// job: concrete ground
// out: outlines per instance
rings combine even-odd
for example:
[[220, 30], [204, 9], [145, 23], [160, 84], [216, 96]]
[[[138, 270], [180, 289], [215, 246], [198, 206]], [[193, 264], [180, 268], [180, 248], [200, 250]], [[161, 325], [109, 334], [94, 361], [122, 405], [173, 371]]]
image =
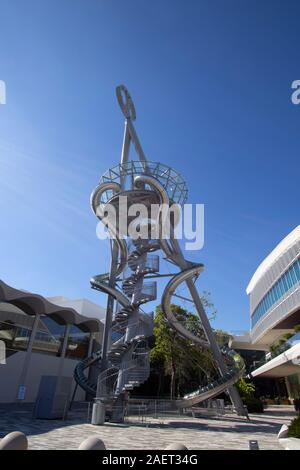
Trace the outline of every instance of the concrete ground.
[[0, 405], [0, 438], [4, 437], [7, 433], [18, 430], [24, 432], [28, 437], [30, 449], [76, 449], [83, 440], [93, 435], [102, 439], [109, 450], [145, 449], [150, 450], [164, 449], [167, 445], [176, 442], [184, 443], [189, 449], [198, 450], [209, 449], [213, 450], [226, 449], [249, 449], [249, 440], [257, 440], [260, 449], [283, 450], [277, 439], [277, 434], [282, 424], [288, 424], [295, 415], [293, 407], [289, 406], [271, 406], [262, 414], [250, 414], [250, 422], [231, 415], [225, 416], [220, 419], [211, 417], [191, 418], [184, 416], [165, 417], [156, 419], [148, 417], [143, 423], [138, 419], [131, 418], [130, 422], [121, 425], [111, 423], [101, 426], [95, 426], [88, 424], [86, 408], [79, 408], [70, 412], [67, 420], [40, 420], [32, 419], [30, 406], [22, 405]]

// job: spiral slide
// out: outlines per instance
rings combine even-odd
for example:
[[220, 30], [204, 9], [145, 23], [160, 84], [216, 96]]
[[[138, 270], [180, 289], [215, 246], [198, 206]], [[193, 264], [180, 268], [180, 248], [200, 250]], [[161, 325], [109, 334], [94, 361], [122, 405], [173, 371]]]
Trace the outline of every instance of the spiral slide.
[[[163, 312], [170, 326], [177, 331], [179, 335], [187, 340], [207, 349], [213, 348], [211, 342], [197, 336], [190, 331], [180, 322], [176, 318], [171, 309], [171, 297], [180, 284], [186, 282], [189, 287], [200, 317], [202, 321], [202, 325], [207, 338], [209, 331], [213, 336], [213, 333], [206, 316], [199, 296], [192, 280], [203, 271], [203, 265], [190, 262], [184, 259], [178, 243], [176, 239], [171, 237], [170, 242], [166, 239], [160, 238], [160, 244], [162, 249], [165, 253], [166, 257], [183, 269], [171, 279], [165, 288], [161, 303]], [[233, 350], [223, 346], [220, 351], [223, 357], [223, 368], [218, 364], [221, 377], [204, 387], [200, 387], [195, 391], [186, 395], [179, 401], [178, 406], [181, 408], [186, 408], [217, 396], [221, 393], [229, 389], [244, 375], [245, 369], [245, 365], [243, 359]], [[146, 183], [158, 194], [161, 204], [166, 204], [170, 205], [168, 194], [159, 182], [153, 177], [146, 175], [142, 175], [135, 179], [136, 183]], [[157, 223], [161, 226], [159, 232], [163, 237], [163, 227], [165, 223], [161, 213], [159, 214]], [[238, 413], [248, 415], [239, 402], [237, 408]], [[204, 320], [206, 320], [206, 329], [204, 326]]]
[[[113, 297], [120, 307], [114, 316], [110, 332], [111, 342], [107, 354], [108, 366], [102, 368], [102, 352], [98, 351], [89, 357], [78, 363], [74, 372], [74, 377], [77, 384], [91, 395], [101, 399], [107, 403], [115, 402], [121, 394], [138, 386], [147, 380], [150, 373], [149, 354], [146, 338], [152, 334], [153, 326], [153, 321], [152, 317], [143, 313], [140, 306], [145, 303], [156, 299], [156, 283], [147, 283], [143, 281], [145, 275], [155, 273], [159, 270], [158, 256], [147, 254], [160, 248], [160, 244], [155, 241], [132, 240], [130, 252], [128, 245], [124, 239], [120, 239], [115, 226], [105, 219], [101, 204], [101, 197], [104, 192], [111, 191], [116, 194], [120, 192], [120, 185], [113, 183], [104, 183], [96, 188], [91, 199], [91, 204], [94, 212], [101, 221], [107, 226], [110, 233], [115, 238], [118, 248], [118, 257], [119, 261], [115, 273], [115, 277], [119, 276], [128, 267], [122, 281], [122, 291], [115, 286], [110, 285], [110, 277], [108, 273], [96, 276], [91, 279], [91, 287]], [[86, 377], [85, 372], [93, 364], [100, 370], [96, 384]]]
[[[153, 334], [153, 319], [142, 312], [141, 305], [147, 302], [156, 300], [156, 281], [149, 282], [147, 277], [159, 277], [159, 256], [152, 253], [161, 249], [166, 259], [179, 268], [179, 272], [173, 276], [164, 289], [161, 302], [163, 312], [169, 324], [180, 336], [198, 346], [211, 350], [221, 378], [184, 396], [178, 403], [180, 408], [189, 407], [216, 396], [227, 389], [234, 407], [238, 414], [248, 416], [234, 384], [244, 373], [244, 363], [238, 354], [226, 347], [219, 348], [194, 282], [203, 270], [204, 266], [186, 260], [175, 235], [176, 224], [179, 220], [179, 210], [187, 200], [187, 186], [180, 174], [172, 168], [157, 162], [147, 161], [132, 122], [136, 119], [135, 108], [128, 91], [124, 85], [120, 85], [116, 90], [118, 101], [125, 118], [124, 136], [120, 164], [108, 170], [102, 177], [99, 184], [91, 195], [91, 204], [93, 212], [108, 230], [113, 242], [111, 265], [110, 273], [96, 276], [91, 280], [91, 287], [108, 294], [106, 321], [103, 336], [102, 352], [97, 352], [78, 364], [74, 373], [75, 381], [90, 394], [96, 396], [96, 401], [93, 406], [93, 424], [104, 423], [106, 406], [119, 401], [121, 410], [117, 418], [120, 422], [124, 416], [124, 407], [121, 403], [126, 392], [146, 381], [150, 373], [148, 338]], [[171, 309], [172, 296], [176, 295], [176, 289], [184, 283], [186, 284], [200, 321], [202, 330], [201, 336], [197, 336], [183, 323], [177, 320]], [[141, 228], [146, 228], [148, 237], [139, 234], [139, 238], [120, 233], [123, 223], [126, 228], [131, 227], [132, 222]], [[136, 205], [147, 209], [142, 222], [137, 220], [129, 212]], [[99, 369], [97, 383], [93, 383], [86, 377], [85, 372], [91, 365]], [[132, 143], [139, 159], [129, 161], [129, 150]], [[128, 212], [122, 207], [123, 195], [128, 203]], [[159, 208], [158, 213], [152, 214], [153, 205]], [[171, 228], [171, 234], [165, 234], [166, 228]], [[113, 316], [113, 306], [118, 305]], [[153, 240], [152, 233], [156, 234]]]
[[[98, 377], [98, 386], [107, 400], [113, 400], [126, 390], [130, 390], [146, 381], [150, 373], [150, 369], [145, 339], [151, 329], [149, 317], [138, 310], [140, 305], [155, 298], [154, 294], [144, 289], [147, 284], [142, 282], [138, 297], [134, 295], [138, 283], [143, 280], [144, 276], [158, 271], [158, 265], [149, 253], [159, 249], [163, 250], [167, 258], [180, 265], [186, 267], [171, 279], [165, 288], [161, 301], [163, 313], [171, 327], [177, 331], [180, 336], [206, 349], [210, 349], [211, 345], [209, 341], [195, 335], [176, 319], [170, 307], [172, 295], [178, 286], [198, 276], [203, 270], [203, 265], [192, 263], [182, 258], [174, 241], [169, 242], [163, 239], [151, 241], [139, 240], [134, 240], [134, 250], [128, 255], [128, 246], [115, 235], [120, 253], [120, 262], [116, 273], [121, 273], [127, 264], [132, 273], [123, 279], [122, 286], [122, 291], [109, 285], [109, 274], [95, 276], [91, 281], [92, 287], [114, 297], [121, 307], [115, 316], [112, 326], [112, 331], [118, 338], [110, 347], [108, 355], [112, 366], [100, 373]], [[221, 377], [204, 387], [200, 387], [192, 393], [185, 395], [178, 403], [179, 408], [186, 408], [215, 397], [230, 387], [243, 376], [245, 367], [242, 359], [235, 351], [222, 347], [221, 352], [227, 371], [221, 371]], [[95, 397], [97, 389], [97, 384], [90, 381], [85, 375], [85, 370], [95, 364], [101, 369], [101, 352], [99, 351], [77, 364], [74, 374], [75, 381], [86, 391]], [[147, 176], [138, 176], [135, 183], [147, 183], [159, 195], [161, 204], [169, 203], [168, 197], [161, 185], [154, 178]], [[159, 213], [158, 225], [162, 226], [164, 221]], [[132, 334], [128, 336], [128, 325]]]
[[[201, 387], [192, 393], [185, 395], [178, 405], [181, 408], [186, 408], [197, 404], [201, 402], [215, 397], [226, 390], [244, 375], [245, 366], [243, 360], [235, 351], [225, 347], [220, 350], [228, 367], [228, 371], [218, 379], [204, 387]], [[195, 265], [190, 268], [174, 276], [165, 288], [162, 298], [162, 309], [170, 325], [177, 331], [179, 335], [187, 340], [207, 349], [210, 349], [210, 344], [194, 334], [184, 327], [181, 323], [177, 321], [170, 307], [170, 301], [172, 294], [176, 288], [188, 278], [192, 278], [203, 269], [203, 265]]]
[[[152, 319], [141, 312], [138, 313], [138, 318], [135, 323], [131, 324], [131, 329], [135, 329], [135, 335], [130, 338], [126, 337], [126, 332], [130, 318], [139, 305], [132, 305], [129, 300], [120, 290], [110, 287], [108, 283], [108, 276], [106, 274], [93, 277], [90, 281], [93, 288], [113, 296], [122, 307], [116, 314], [112, 326], [112, 336], [116, 335], [118, 339], [113, 342], [107, 354], [112, 366], [98, 375], [98, 382], [103, 390], [103, 394], [106, 398], [113, 399], [123, 392], [141, 384], [148, 378], [150, 370], [148, 358], [145, 345], [145, 337], [152, 328]], [[99, 369], [101, 369], [101, 351], [98, 351], [77, 364], [74, 373], [75, 380], [79, 386], [92, 396], [96, 395], [97, 387], [97, 383], [90, 381], [83, 372], [96, 363]], [[123, 377], [122, 383], [116, 383], [121, 369]], [[130, 353], [131, 359], [124, 362], [125, 353]]]

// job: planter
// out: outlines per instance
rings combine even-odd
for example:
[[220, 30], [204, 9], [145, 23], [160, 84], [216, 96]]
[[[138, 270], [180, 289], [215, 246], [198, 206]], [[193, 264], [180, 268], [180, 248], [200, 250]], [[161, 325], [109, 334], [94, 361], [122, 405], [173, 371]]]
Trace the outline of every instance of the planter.
[[282, 399], [281, 401], [280, 399], [280, 404], [283, 405], [290, 405], [291, 403], [289, 399]]
[[266, 399], [265, 401], [267, 405], [272, 405], [277, 404], [274, 399]]
[[296, 437], [288, 437], [289, 432], [289, 430], [291, 435], [291, 428], [295, 427], [295, 420], [297, 423], [297, 418], [295, 418], [290, 424], [288, 428], [288, 426], [284, 424], [281, 428], [277, 436], [280, 444], [284, 449], [289, 450], [300, 450], [300, 438]]

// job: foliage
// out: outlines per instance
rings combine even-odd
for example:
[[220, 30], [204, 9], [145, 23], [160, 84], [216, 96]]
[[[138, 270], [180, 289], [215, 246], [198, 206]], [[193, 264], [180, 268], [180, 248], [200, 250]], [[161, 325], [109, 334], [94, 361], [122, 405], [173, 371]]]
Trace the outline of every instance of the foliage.
[[300, 325], [296, 325], [293, 329], [293, 332], [285, 333], [287, 334], [282, 335], [282, 337], [270, 346], [269, 351], [271, 353], [272, 357], [275, 357], [286, 350], [290, 348], [291, 344], [287, 341], [291, 338], [296, 334], [300, 332]]
[[244, 405], [246, 405], [249, 413], [262, 413], [263, 411], [263, 402], [259, 399], [254, 396], [255, 392], [255, 385], [251, 382], [247, 381], [245, 378], [241, 378], [236, 384], [236, 386], [239, 392]]
[[[154, 328], [155, 344], [150, 353], [150, 359], [153, 366], [159, 373], [170, 377], [170, 398], [174, 398], [182, 393], [192, 391], [191, 386], [197, 387], [201, 383], [208, 378], [209, 381], [215, 377], [216, 373], [216, 369], [211, 352], [198, 346], [180, 336], [174, 329], [170, 327], [164, 316], [160, 306], [156, 308], [156, 314], [154, 322]], [[204, 338], [204, 333], [199, 318], [177, 305], [172, 304], [171, 308], [177, 320], [183, 324], [189, 331], [198, 336]], [[159, 380], [163, 380], [162, 376]]]
[[232, 335], [224, 331], [219, 329], [215, 329], [214, 332], [215, 335], [217, 339], [219, 346], [227, 346], [229, 342], [233, 337]]
[[296, 411], [300, 412], [300, 398], [296, 398], [293, 400], [294, 404], [295, 411]]
[[288, 435], [289, 437], [300, 438], [300, 414], [295, 418], [293, 419], [288, 428]]
[[208, 316], [210, 321], [215, 319], [217, 314], [217, 310], [214, 305], [214, 304], [211, 299], [211, 295], [209, 291], [204, 290], [202, 293], [201, 297], [201, 301], [205, 310], [208, 314]]
[[299, 324], [295, 326], [294, 329], [295, 333], [296, 333], [300, 332], [300, 324]]
[[255, 385], [251, 382], [246, 381], [246, 379], [245, 378], [241, 378], [236, 384], [236, 386], [242, 399], [246, 399], [254, 397], [255, 389]]

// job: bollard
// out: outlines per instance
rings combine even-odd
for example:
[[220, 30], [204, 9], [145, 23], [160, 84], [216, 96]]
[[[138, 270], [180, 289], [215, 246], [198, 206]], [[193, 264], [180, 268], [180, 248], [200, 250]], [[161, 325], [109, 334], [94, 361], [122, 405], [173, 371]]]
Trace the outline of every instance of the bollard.
[[188, 450], [188, 449], [184, 444], [178, 443], [172, 443], [174, 444], [170, 444], [164, 449], [167, 450]]
[[104, 443], [101, 439], [94, 436], [93, 436], [86, 439], [82, 442], [78, 448], [78, 450], [106, 450], [105, 444]]
[[104, 404], [100, 402], [96, 402], [93, 404], [92, 411], [92, 417], [91, 424], [96, 425], [101, 425], [105, 423], [105, 404]]
[[8, 434], [1, 440], [0, 445], [0, 450], [27, 450], [28, 446], [28, 442], [27, 438], [25, 434], [21, 432], [16, 431]]

